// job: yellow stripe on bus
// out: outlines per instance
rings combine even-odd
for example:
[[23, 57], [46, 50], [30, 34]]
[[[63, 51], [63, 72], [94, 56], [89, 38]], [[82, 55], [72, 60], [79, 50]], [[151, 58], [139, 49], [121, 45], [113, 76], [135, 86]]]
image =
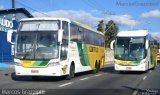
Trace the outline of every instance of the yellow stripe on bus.
[[115, 61], [117, 64], [128, 65], [132, 62], [130, 61], [124, 61], [115, 59]]
[[101, 68], [104, 67], [104, 58], [105, 48], [101, 46], [97, 46], [88, 44], [86, 45], [87, 47], [87, 51], [89, 52], [87, 52], [90, 64], [92, 70], [94, 70], [95, 68], [96, 59], [98, 62], [100, 59], [101, 65], [100, 66]]
[[25, 67], [31, 67], [35, 62], [36, 61], [26, 60], [22, 60], [21, 62], [24, 68]]

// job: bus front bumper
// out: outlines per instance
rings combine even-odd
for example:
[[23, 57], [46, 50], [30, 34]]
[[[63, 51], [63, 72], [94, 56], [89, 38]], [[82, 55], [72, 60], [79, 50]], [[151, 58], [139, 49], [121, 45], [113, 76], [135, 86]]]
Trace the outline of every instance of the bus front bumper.
[[16, 66], [15, 64], [15, 72], [17, 76], [60, 76], [65, 75], [60, 66], [51, 67], [39, 68], [26, 68], [22, 66]]
[[132, 65], [133, 66], [127, 65], [120, 65], [115, 63], [114, 68], [116, 71], [146, 71], [146, 65], [145, 64], [135, 65], [134, 66]]

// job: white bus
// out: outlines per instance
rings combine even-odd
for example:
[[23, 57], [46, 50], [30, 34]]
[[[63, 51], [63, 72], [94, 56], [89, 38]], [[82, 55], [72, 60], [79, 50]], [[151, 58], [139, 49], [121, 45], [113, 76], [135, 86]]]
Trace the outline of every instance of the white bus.
[[152, 38], [150, 34], [149, 34], [147, 30], [135, 30], [131, 31], [122, 31], [118, 33], [116, 37], [115, 42], [113, 42], [111, 44], [111, 48], [113, 48], [113, 43], [114, 43], [114, 52], [115, 62], [114, 67], [116, 71], [120, 71], [120, 73], [124, 71], [147, 71], [148, 69], [155, 68], [155, 67], [157, 64], [157, 52], [158, 50], [157, 41]]
[[[92, 29], [89, 27], [77, 22], [64, 18], [29, 18], [25, 19], [21, 19], [19, 27], [16, 35], [15, 46], [15, 56], [14, 60], [15, 66], [15, 74], [18, 76], [32, 76], [33, 79], [38, 79], [38, 76], [61, 76], [66, 75], [68, 79], [70, 79], [75, 76], [74, 75], [75, 73], [87, 71], [92, 70], [97, 73], [100, 68], [104, 67], [105, 50], [104, 43], [104, 35], [101, 33]], [[10, 31], [9, 33], [8, 31], [8, 40], [11, 44], [11, 35], [14, 31]]]

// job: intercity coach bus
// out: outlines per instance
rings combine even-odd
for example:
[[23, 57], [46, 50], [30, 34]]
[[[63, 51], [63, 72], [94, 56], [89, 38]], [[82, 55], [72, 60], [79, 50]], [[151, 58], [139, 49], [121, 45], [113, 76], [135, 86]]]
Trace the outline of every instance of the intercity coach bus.
[[[69, 79], [73, 78], [75, 73], [87, 71], [91, 70], [96, 73], [97, 72], [103, 67], [104, 67], [105, 49], [104, 41], [104, 37], [103, 33], [96, 31], [85, 25], [78, 22], [69, 20], [70, 19], [62, 18], [29, 18], [25, 19], [21, 19], [20, 24], [16, 34], [15, 49], [15, 56], [14, 60], [15, 66], [15, 74], [18, 76], [32, 76], [33, 79], [38, 79], [38, 76], [61, 76], [65, 75]], [[12, 43], [11, 41], [11, 37], [12, 33], [16, 30], [12, 30], [7, 34], [8, 42]]]
[[115, 53], [114, 51], [115, 62], [114, 67], [116, 71], [120, 71], [121, 74], [124, 71], [147, 71], [148, 69], [155, 68], [155, 67], [157, 64], [157, 54], [158, 48], [157, 41], [152, 38], [150, 34], [149, 34], [147, 30], [134, 30], [132, 31], [122, 31], [118, 33], [116, 37], [115, 42], [112, 42], [111, 43], [111, 47], [113, 50], [113, 43], [114, 43], [115, 48], [114, 49]]

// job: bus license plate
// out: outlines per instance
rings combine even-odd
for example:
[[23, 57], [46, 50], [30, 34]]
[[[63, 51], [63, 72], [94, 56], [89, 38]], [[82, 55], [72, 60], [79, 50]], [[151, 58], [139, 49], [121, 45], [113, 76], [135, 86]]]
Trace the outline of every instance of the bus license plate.
[[133, 68], [129, 67], [126, 67], [127, 70], [131, 70]]
[[39, 71], [37, 70], [31, 70], [31, 73], [39, 73]]

